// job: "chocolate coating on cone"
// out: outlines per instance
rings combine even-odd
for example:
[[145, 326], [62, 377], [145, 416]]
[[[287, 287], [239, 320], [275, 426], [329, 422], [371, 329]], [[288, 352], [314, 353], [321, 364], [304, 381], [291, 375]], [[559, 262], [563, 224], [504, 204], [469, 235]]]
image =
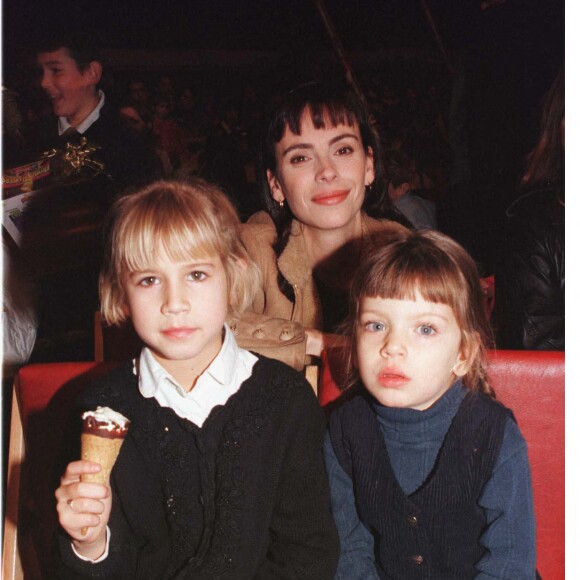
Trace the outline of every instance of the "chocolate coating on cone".
[[82, 431], [83, 434], [91, 434], [100, 437], [110, 439], [121, 439], [125, 437], [128, 431], [128, 424], [125, 426], [113, 425], [109, 422], [104, 422], [98, 421], [93, 417], [90, 416], [83, 420]]

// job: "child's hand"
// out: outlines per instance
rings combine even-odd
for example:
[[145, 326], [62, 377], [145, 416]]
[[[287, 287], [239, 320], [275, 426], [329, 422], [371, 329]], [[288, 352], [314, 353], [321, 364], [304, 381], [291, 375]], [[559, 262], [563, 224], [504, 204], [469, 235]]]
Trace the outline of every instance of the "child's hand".
[[106, 528], [110, 515], [112, 502], [110, 489], [106, 486], [96, 483], [87, 483], [79, 481], [81, 474], [95, 473], [100, 471], [100, 464], [83, 460], [70, 463], [61, 479], [61, 483], [55, 494], [57, 502], [57, 510], [60, 524], [73, 540], [76, 549], [79, 554], [91, 559], [96, 559], [104, 553], [106, 546]]

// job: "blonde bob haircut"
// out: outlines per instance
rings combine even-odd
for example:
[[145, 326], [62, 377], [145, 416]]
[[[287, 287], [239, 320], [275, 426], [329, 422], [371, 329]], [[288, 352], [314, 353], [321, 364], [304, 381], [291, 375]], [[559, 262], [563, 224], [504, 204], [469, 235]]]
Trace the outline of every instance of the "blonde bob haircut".
[[466, 387], [494, 396], [493, 391], [488, 381], [486, 370], [487, 363], [486, 350], [491, 344], [491, 332], [484, 305], [484, 297], [475, 263], [465, 249], [449, 237], [436, 231], [416, 232], [407, 231], [387, 240], [376, 250], [368, 255], [360, 265], [351, 288], [349, 317], [346, 322], [346, 330], [353, 338], [349, 360], [349, 386], [358, 380], [355, 359], [360, 300], [364, 297], [404, 300], [414, 300], [420, 295], [424, 300], [449, 306], [455, 315], [461, 334], [460, 352], [465, 362], [466, 374], [462, 377]]
[[126, 320], [125, 306], [126, 302], [124, 285], [126, 277], [133, 272], [147, 270], [161, 248], [172, 260], [181, 261], [218, 256], [225, 267], [230, 297], [230, 314], [239, 315], [249, 307], [259, 286], [259, 271], [249, 257], [239, 237], [240, 222], [236, 210], [223, 192], [217, 187], [201, 180], [187, 182], [169, 181], [157, 181], [116, 201], [108, 212], [105, 224], [104, 259], [99, 282], [102, 316], [109, 325], [119, 325]]

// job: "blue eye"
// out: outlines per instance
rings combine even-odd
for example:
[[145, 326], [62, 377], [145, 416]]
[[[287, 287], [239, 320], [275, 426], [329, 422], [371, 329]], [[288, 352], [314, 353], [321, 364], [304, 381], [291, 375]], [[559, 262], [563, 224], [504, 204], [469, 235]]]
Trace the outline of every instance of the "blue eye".
[[375, 321], [369, 321], [371, 322], [367, 322], [364, 326], [366, 330], [370, 332], [379, 332], [384, 331], [386, 327], [384, 323]]
[[420, 325], [418, 329], [419, 333], [423, 336], [430, 336], [436, 333], [436, 332], [435, 328], [430, 325], [426, 324], [422, 324], [424, 325]]

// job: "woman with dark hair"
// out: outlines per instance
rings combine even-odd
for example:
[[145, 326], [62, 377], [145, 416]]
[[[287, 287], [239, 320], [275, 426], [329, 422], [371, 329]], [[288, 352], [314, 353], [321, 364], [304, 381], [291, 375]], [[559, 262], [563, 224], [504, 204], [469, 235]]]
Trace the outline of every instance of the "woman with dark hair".
[[[238, 334], [238, 341], [246, 347], [280, 359], [301, 369], [311, 356], [320, 356], [323, 349], [341, 344], [345, 340], [335, 334], [347, 314], [347, 296], [352, 276], [362, 256], [383, 237], [402, 230], [404, 226], [387, 219], [376, 219], [387, 215], [389, 200], [385, 193], [383, 164], [378, 139], [366, 107], [348, 87], [309, 82], [285, 95], [266, 127], [260, 162], [261, 195], [267, 211], [253, 215], [242, 230], [242, 238], [251, 256], [259, 266], [262, 274], [262, 288], [255, 300], [249, 328]], [[260, 349], [264, 327], [271, 330], [267, 350]], [[251, 320], [259, 327], [253, 329]]]
[[536, 187], [540, 186], [553, 188], [555, 195], [563, 196], [564, 190], [564, 136], [565, 114], [565, 77], [564, 72], [560, 71], [554, 80], [550, 88], [544, 97], [541, 120], [540, 137], [536, 145], [528, 156], [525, 171], [521, 181], [523, 187]]
[[500, 318], [502, 348], [541, 350], [565, 350], [564, 319], [565, 297], [565, 266], [564, 219], [565, 212], [564, 161], [565, 76], [561, 71], [544, 97], [539, 140], [527, 158], [526, 166], [521, 183], [521, 194], [507, 209], [507, 256], [499, 283], [498, 299], [503, 308]]

